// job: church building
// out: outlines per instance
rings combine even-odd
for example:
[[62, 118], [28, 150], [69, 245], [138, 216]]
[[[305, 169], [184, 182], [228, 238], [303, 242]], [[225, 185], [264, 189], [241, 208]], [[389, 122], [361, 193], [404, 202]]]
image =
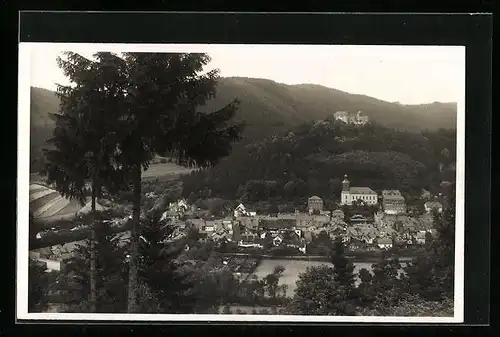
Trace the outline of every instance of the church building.
[[363, 201], [366, 205], [374, 205], [378, 204], [378, 197], [377, 193], [368, 187], [351, 187], [348, 179], [346, 174], [342, 182], [341, 203], [343, 205], [352, 205], [352, 203], [359, 200]]

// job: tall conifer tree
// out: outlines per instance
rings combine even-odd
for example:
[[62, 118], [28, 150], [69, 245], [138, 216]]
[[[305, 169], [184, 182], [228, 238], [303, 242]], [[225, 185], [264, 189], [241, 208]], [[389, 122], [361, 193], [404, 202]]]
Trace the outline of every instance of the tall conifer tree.
[[[64, 197], [79, 200], [83, 205], [86, 201], [88, 188], [90, 189], [92, 214], [96, 213], [96, 201], [101, 195], [103, 188], [113, 191], [121, 186], [121, 176], [118, 164], [114, 159], [119, 134], [116, 129], [117, 118], [121, 112], [125, 65], [122, 59], [110, 53], [98, 53], [94, 55], [94, 60], [90, 60], [76, 53], [66, 51], [65, 58], [58, 57], [57, 63], [72, 84], [66, 86], [58, 85], [57, 95], [60, 99], [60, 112], [51, 114], [56, 123], [53, 136], [48, 142], [50, 148], [45, 150], [46, 163], [42, 173]], [[97, 299], [96, 278], [95, 233], [94, 220], [91, 220], [90, 237], [91, 270], [90, 275], [90, 311], [95, 312]]]
[[190, 167], [209, 167], [214, 165], [223, 157], [229, 155], [233, 143], [239, 139], [242, 128], [241, 124], [230, 123], [237, 109], [237, 101], [230, 102], [218, 111], [207, 113], [200, 112], [199, 108], [215, 96], [218, 77], [218, 70], [202, 72], [211, 59], [204, 54], [160, 53], [125, 53], [125, 58], [128, 68], [128, 87], [125, 95], [127, 104], [119, 127], [126, 135], [121, 144], [121, 162], [125, 170], [130, 173], [129, 180], [134, 194], [133, 209], [133, 225], [131, 233], [131, 253], [129, 283], [129, 313], [138, 311], [137, 300], [138, 279], [137, 274], [138, 244], [140, 232], [141, 172], [148, 169], [150, 161], [155, 154], [168, 154], [176, 159], [177, 164]]

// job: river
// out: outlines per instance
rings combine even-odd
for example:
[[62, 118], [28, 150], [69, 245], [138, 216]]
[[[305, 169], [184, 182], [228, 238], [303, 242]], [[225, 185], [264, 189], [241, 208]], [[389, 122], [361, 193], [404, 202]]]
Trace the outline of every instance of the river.
[[[318, 266], [326, 264], [332, 266], [328, 262], [318, 261], [297, 260], [283, 259], [263, 259], [256, 269], [254, 273], [259, 279], [264, 277], [271, 273], [276, 265], [281, 265], [286, 268], [280, 280], [280, 285], [286, 284], [288, 287], [287, 292], [287, 296], [293, 296], [299, 274], [306, 271], [307, 267], [314, 266]], [[354, 273], [357, 274], [359, 270], [364, 268], [371, 272], [373, 262], [354, 262]], [[356, 286], [360, 283], [360, 278], [356, 275]], [[404, 261], [400, 265], [405, 266]]]

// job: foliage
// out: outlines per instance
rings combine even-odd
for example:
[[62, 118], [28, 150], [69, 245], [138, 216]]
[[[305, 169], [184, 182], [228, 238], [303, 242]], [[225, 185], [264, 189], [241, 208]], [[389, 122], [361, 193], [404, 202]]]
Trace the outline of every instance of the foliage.
[[176, 233], [176, 226], [172, 223], [167, 223], [160, 221], [160, 212], [154, 212], [147, 215], [142, 221], [139, 245], [139, 256], [138, 260], [139, 276], [139, 280], [146, 284], [158, 302], [158, 310], [162, 313], [181, 313], [188, 312], [192, 305], [189, 300], [189, 296], [184, 296], [193, 285], [189, 279], [189, 272], [184, 270], [182, 267], [189, 263], [188, 261], [182, 262], [177, 259], [185, 249], [186, 239], [175, 240]]
[[[97, 259], [97, 276], [96, 283], [97, 293], [96, 312], [112, 313], [126, 312], [127, 272], [126, 254], [125, 250], [126, 246], [126, 242], [114, 233], [106, 223], [103, 223], [101, 217], [101, 221], [97, 221], [96, 232], [96, 243], [95, 247]], [[63, 295], [64, 302], [68, 307], [67, 311], [74, 312], [88, 312], [90, 309], [89, 303], [90, 289], [89, 277], [90, 271], [90, 252], [88, 248], [90, 244], [88, 239], [78, 246], [73, 258], [64, 262], [64, 268], [62, 269], [59, 281], [59, 290]]]
[[347, 173], [353, 186], [368, 186], [376, 190], [398, 188], [409, 201], [420, 195], [422, 187], [433, 191], [433, 186], [437, 186], [444, 177], [438, 166], [443, 160], [441, 153], [442, 147], [455, 147], [455, 133], [446, 129], [433, 132], [413, 133], [398, 131], [375, 125], [367, 125], [355, 128], [337, 123], [330, 122], [320, 127], [305, 127], [302, 132], [295, 131], [293, 135], [277, 136], [271, 139], [248, 144], [244, 149], [237, 148], [234, 153], [212, 169], [192, 172], [182, 178], [184, 187], [183, 194], [191, 198], [204, 197], [218, 197], [230, 199], [237, 199], [247, 202], [267, 201], [271, 205], [291, 202], [300, 209], [304, 209], [309, 195], [318, 195], [326, 199], [340, 197], [341, 185], [340, 177]]
[[49, 277], [46, 271], [46, 266], [42, 263], [38, 263], [37, 261], [30, 259], [29, 261], [28, 284], [28, 312], [41, 312], [47, 308], [49, 300], [48, 294], [49, 292]]
[[448, 205], [441, 214], [436, 212], [433, 214], [434, 220], [434, 227], [437, 232], [437, 237], [433, 239], [430, 243], [426, 245], [427, 251], [425, 255], [419, 257], [416, 262], [409, 264], [406, 270], [408, 277], [408, 289], [413, 293], [418, 295], [427, 300], [434, 301], [439, 301], [448, 298], [452, 298], [454, 293], [455, 235], [455, 186], [453, 185], [448, 193], [445, 197], [448, 201]]
[[177, 164], [189, 167], [209, 167], [215, 165], [223, 157], [230, 153], [233, 142], [238, 141], [244, 124], [231, 123], [239, 103], [234, 99], [216, 111], [205, 113], [198, 111], [199, 107], [215, 96], [218, 77], [218, 70], [203, 72], [205, 66], [211, 61], [206, 54], [158, 53], [124, 53], [123, 60], [127, 66], [125, 74], [126, 80], [123, 90], [123, 111], [116, 126], [124, 137], [119, 142], [119, 161], [126, 173], [133, 191], [134, 217], [133, 221], [129, 284], [129, 312], [135, 312], [137, 307], [137, 256], [141, 199], [141, 172], [147, 170], [155, 154], [164, 155], [175, 158]]
[[264, 277], [265, 286], [267, 289], [269, 296], [273, 299], [277, 297], [278, 286], [280, 277], [282, 276], [285, 269], [282, 265], [276, 265], [272, 273], [267, 275], [268, 276]]
[[287, 309], [291, 314], [306, 315], [343, 315], [346, 308], [343, 307], [343, 301], [344, 295], [341, 291], [338, 284], [335, 280], [334, 268], [325, 264], [320, 266], [308, 267], [306, 271], [300, 274], [298, 279], [294, 297], [291, 304]]
[[46, 163], [41, 173], [46, 176], [49, 183], [54, 183], [57, 190], [64, 196], [77, 199], [84, 203], [89, 182], [99, 197], [102, 186], [113, 192], [121, 187], [121, 175], [114, 156], [117, 144], [116, 121], [120, 112], [120, 102], [116, 98], [118, 89], [114, 82], [122, 80], [119, 75], [124, 65], [121, 59], [110, 53], [95, 53], [95, 61], [89, 60], [76, 53], [65, 52], [66, 59], [59, 57], [57, 61], [65, 76], [73, 83], [67, 86], [58, 85], [57, 95], [60, 100], [59, 114], [54, 110], [50, 116], [54, 119], [55, 127], [53, 131], [53, 137], [47, 141], [49, 148], [45, 150]]
[[339, 238], [334, 241], [331, 259], [333, 265], [335, 269], [335, 281], [346, 288], [346, 292], [350, 293], [354, 287], [354, 276], [353, 272], [354, 270], [354, 266], [345, 256], [344, 252], [345, 248], [341, 238]]
[[385, 259], [380, 262], [372, 265], [372, 274], [365, 269], [361, 269], [359, 273], [361, 282], [357, 289], [360, 296], [361, 307], [366, 308], [372, 308], [383, 315], [389, 315], [389, 311], [408, 295], [404, 288], [402, 279], [400, 277], [401, 266], [398, 259]]
[[[92, 213], [94, 212], [96, 199], [102, 196], [102, 190], [114, 193], [125, 187], [123, 176], [115, 156], [119, 139], [116, 125], [122, 106], [120, 101], [121, 87], [117, 82], [123, 82], [124, 61], [111, 53], [95, 53], [94, 62], [74, 52], [65, 52], [66, 59], [58, 57], [57, 61], [64, 74], [72, 84], [67, 86], [59, 85], [57, 94], [60, 99], [59, 113], [52, 113], [56, 125], [52, 138], [47, 141], [52, 148], [45, 150], [46, 163], [42, 173], [50, 184], [54, 184], [56, 190], [66, 197], [77, 200], [84, 204], [88, 190], [91, 190]], [[90, 251], [92, 255], [90, 279], [91, 287], [91, 310], [95, 311], [96, 293], [96, 282], [94, 238], [95, 230], [91, 229]]]
[[[395, 305], [389, 307], [385, 307], [381, 304], [374, 306], [379, 309], [367, 308], [361, 309], [360, 313], [364, 316], [389, 316], [396, 317], [400, 316], [413, 317], [453, 317], [453, 312], [454, 308], [452, 299], [446, 299], [442, 301], [430, 301], [423, 299], [418, 296], [413, 296], [409, 295], [402, 299]], [[384, 310], [380, 310], [381, 307]]]
[[333, 245], [332, 241], [326, 230], [322, 230], [318, 235], [313, 235], [311, 242], [307, 246], [307, 253], [313, 255], [330, 256]]
[[232, 312], [229, 305], [225, 305], [223, 309], [223, 314], [232, 314]]

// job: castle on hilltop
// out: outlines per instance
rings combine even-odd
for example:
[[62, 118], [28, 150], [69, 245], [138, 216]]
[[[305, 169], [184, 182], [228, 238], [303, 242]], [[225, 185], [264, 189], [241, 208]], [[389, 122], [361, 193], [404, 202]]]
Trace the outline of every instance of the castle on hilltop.
[[355, 114], [350, 113], [345, 111], [337, 111], [334, 115], [335, 120], [339, 120], [342, 121], [347, 124], [362, 125], [363, 125], [369, 122], [369, 118], [370, 117], [361, 115], [361, 111], [359, 111]]

